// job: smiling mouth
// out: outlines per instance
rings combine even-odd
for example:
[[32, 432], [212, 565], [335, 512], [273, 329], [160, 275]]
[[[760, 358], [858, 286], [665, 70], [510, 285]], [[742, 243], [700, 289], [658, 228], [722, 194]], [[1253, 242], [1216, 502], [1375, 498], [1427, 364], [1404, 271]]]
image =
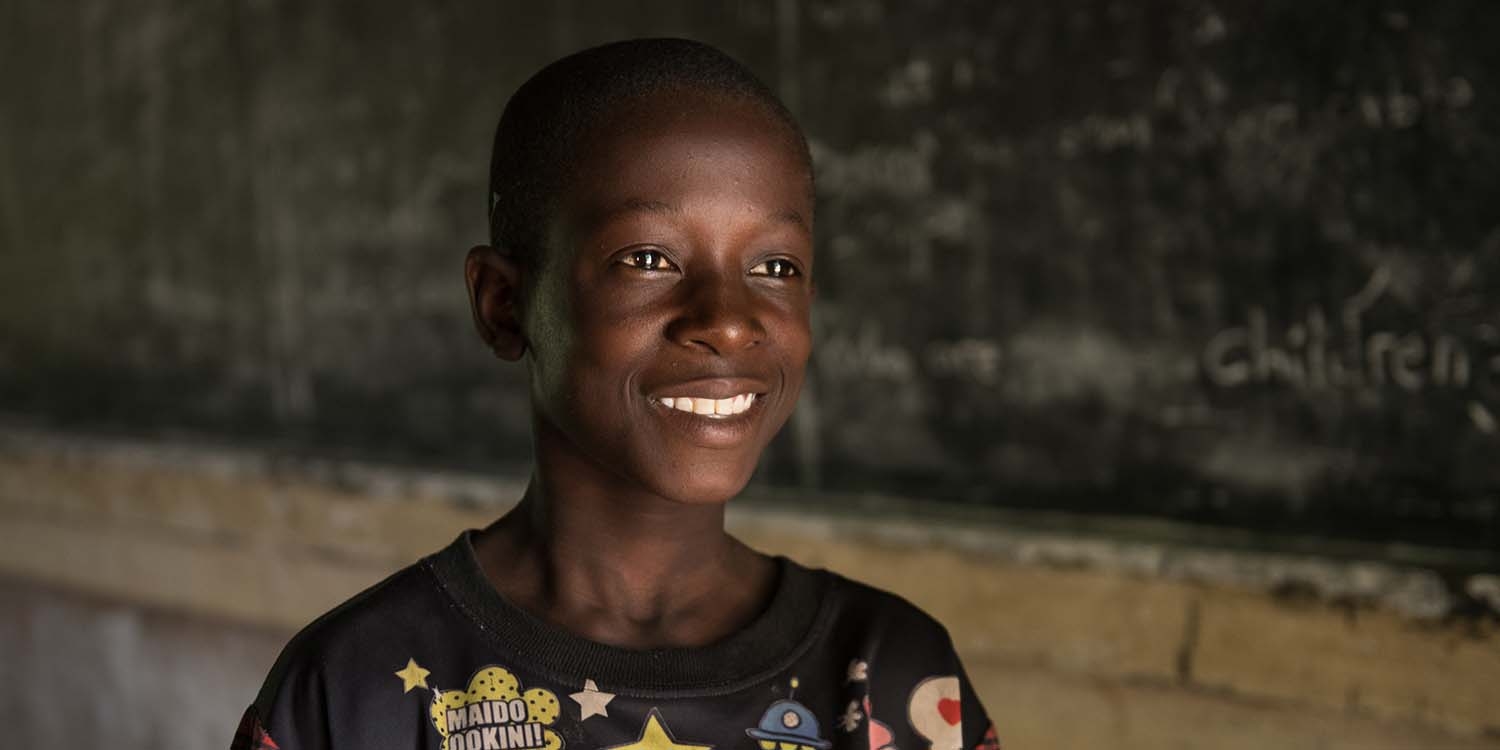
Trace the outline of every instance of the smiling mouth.
[[752, 392], [740, 394], [729, 398], [718, 399], [703, 397], [680, 396], [655, 399], [665, 407], [686, 413], [713, 419], [725, 419], [742, 414], [750, 409], [760, 395]]

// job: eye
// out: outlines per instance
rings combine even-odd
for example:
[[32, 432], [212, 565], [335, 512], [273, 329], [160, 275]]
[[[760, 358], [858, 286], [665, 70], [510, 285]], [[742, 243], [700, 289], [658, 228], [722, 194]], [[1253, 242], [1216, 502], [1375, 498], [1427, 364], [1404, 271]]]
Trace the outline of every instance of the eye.
[[761, 262], [749, 270], [752, 275], [762, 275], [777, 278], [783, 278], [797, 276], [801, 273], [790, 261], [780, 258], [776, 258]]
[[627, 265], [647, 271], [660, 271], [675, 270], [676, 266], [661, 252], [653, 249], [643, 249], [633, 251], [625, 255], [621, 261]]

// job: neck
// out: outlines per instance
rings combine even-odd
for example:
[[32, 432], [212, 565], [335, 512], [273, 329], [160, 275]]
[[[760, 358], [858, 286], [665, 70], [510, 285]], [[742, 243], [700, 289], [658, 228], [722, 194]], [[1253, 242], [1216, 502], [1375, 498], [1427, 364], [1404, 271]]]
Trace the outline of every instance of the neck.
[[749, 621], [769, 598], [775, 564], [725, 533], [723, 503], [691, 504], [663, 498], [628, 483], [572, 452], [543, 450], [538, 445], [536, 470], [520, 503], [483, 533], [477, 543], [480, 561], [493, 585], [513, 602], [539, 616], [593, 640], [630, 647], [697, 646], [715, 641]]
[[551, 492], [543, 478], [534, 475], [525, 496], [515, 510], [516, 523], [533, 541], [530, 552], [555, 597], [574, 596], [634, 620], [649, 621], [665, 614], [677, 605], [686, 605], [733, 571], [743, 547], [725, 532], [723, 505], [687, 506], [652, 496], [570, 493], [563, 497]]

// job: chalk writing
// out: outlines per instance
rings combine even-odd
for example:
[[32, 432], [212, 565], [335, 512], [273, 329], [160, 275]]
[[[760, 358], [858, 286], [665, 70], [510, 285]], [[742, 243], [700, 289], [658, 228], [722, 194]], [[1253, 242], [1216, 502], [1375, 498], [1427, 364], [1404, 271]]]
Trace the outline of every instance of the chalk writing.
[[848, 153], [842, 152], [816, 139], [811, 139], [809, 145], [814, 161], [820, 190], [839, 195], [854, 195], [878, 193], [907, 197], [925, 196], [933, 189], [932, 162], [936, 149], [936, 139], [929, 133], [919, 132], [911, 146], [873, 146], [860, 148]]
[[884, 330], [874, 321], [865, 321], [852, 330], [836, 330], [815, 347], [815, 364], [822, 372], [838, 378], [889, 380], [907, 382], [914, 380], [919, 370], [933, 376], [964, 379], [983, 385], [996, 385], [1000, 380], [1003, 357], [1002, 346], [996, 341], [980, 338], [941, 339], [930, 341], [921, 347], [920, 356], [910, 347], [886, 340]]
[[934, 341], [925, 348], [924, 361], [927, 370], [939, 375], [968, 377], [981, 384], [993, 385], [999, 382], [1002, 353], [1000, 345], [991, 339], [965, 338], [952, 341]]
[[[1436, 389], [1468, 389], [1474, 381], [1474, 346], [1488, 338], [1481, 331], [1480, 342], [1470, 342], [1450, 333], [1433, 334], [1416, 331], [1364, 330], [1364, 316], [1381, 299], [1391, 282], [1388, 268], [1378, 268], [1364, 287], [1344, 302], [1335, 325], [1319, 305], [1309, 309], [1304, 318], [1279, 331], [1272, 331], [1269, 314], [1260, 305], [1248, 308], [1245, 325], [1224, 329], [1210, 338], [1203, 350], [1202, 362], [1206, 378], [1216, 386], [1230, 388], [1254, 384], [1282, 383], [1297, 389], [1381, 388], [1388, 385], [1409, 392]], [[1490, 372], [1500, 373], [1500, 359], [1491, 356], [1487, 363]]]
[[1072, 158], [1086, 152], [1108, 152], [1121, 149], [1148, 149], [1152, 142], [1152, 130], [1150, 121], [1143, 115], [1137, 114], [1122, 118], [1090, 114], [1080, 122], [1064, 127], [1058, 137], [1058, 150], [1064, 157]]
[[905, 382], [911, 379], [915, 370], [914, 358], [906, 348], [886, 341], [881, 327], [876, 322], [866, 321], [853, 331], [836, 331], [816, 347], [814, 359], [820, 370], [837, 377], [852, 378], [888, 379]]

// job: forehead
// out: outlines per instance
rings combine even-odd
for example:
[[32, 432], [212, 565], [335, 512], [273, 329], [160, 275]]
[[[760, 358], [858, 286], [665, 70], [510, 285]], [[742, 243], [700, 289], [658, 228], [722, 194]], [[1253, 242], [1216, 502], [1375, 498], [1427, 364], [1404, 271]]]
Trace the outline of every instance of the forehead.
[[576, 230], [605, 221], [619, 210], [645, 207], [662, 212], [678, 212], [712, 205], [721, 210], [733, 209], [772, 221], [799, 223], [810, 235], [813, 201], [810, 166], [794, 132], [760, 102], [713, 93], [688, 90], [655, 93], [632, 98], [611, 108], [582, 134], [559, 203], [560, 213]]

